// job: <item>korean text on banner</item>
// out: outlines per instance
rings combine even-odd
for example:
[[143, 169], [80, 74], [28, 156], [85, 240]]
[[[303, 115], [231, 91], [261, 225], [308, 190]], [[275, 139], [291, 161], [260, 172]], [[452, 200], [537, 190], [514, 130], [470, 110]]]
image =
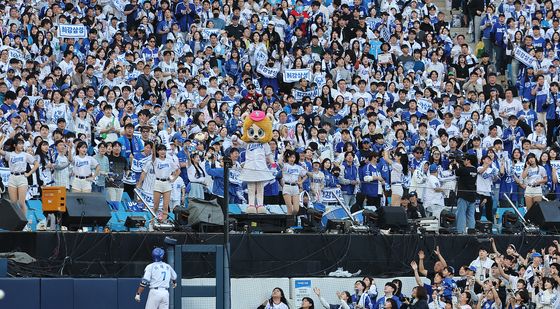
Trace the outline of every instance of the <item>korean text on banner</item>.
[[275, 67], [267, 67], [265, 64], [261, 63], [257, 66], [257, 73], [259, 73], [263, 75], [264, 77], [269, 78], [276, 78], [278, 73], [279, 73], [279, 68]]
[[88, 33], [87, 27], [83, 25], [65, 24], [60, 24], [58, 27], [58, 37], [65, 38], [73, 38], [77, 39], [82, 38], [86, 38]]
[[528, 66], [532, 66], [534, 61], [535, 61], [535, 58], [525, 51], [520, 47], [516, 47], [514, 51], [514, 57], [518, 60], [524, 64]]
[[284, 82], [289, 83], [297, 82], [301, 79], [305, 79], [310, 80], [311, 78], [311, 71], [308, 69], [288, 69], [284, 71], [284, 77], [283, 75]]

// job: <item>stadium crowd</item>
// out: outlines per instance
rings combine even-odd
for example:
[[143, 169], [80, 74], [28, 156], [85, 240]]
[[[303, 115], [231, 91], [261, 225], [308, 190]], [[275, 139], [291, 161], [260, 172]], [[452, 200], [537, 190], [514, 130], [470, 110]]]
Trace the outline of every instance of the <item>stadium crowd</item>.
[[[490, 222], [505, 193], [518, 205], [530, 207], [544, 196], [555, 200], [558, 192], [560, 101], [559, 88], [560, 10], [557, 1], [509, 0], [503, 2], [463, 1], [463, 13], [457, 22], [472, 26], [472, 35], [450, 37], [449, 14], [430, 0], [418, 1], [320, 0], [316, 1], [154, 0], [91, 0], [67, 1], [10, 0], [0, 3], [0, 109], [5, 181], [9, 195], [26, 211], [25, 200], [39, 197], [44, 186], [62, 186], [76, 192], [105, 192], [109, 201], [120, 201], [124, 191], [132, 198], [140, 190], [163, 202], [165, 220], [170, 207], [184, 205], [186, 197], [203, 198], [207, 193], [223, 197], [223, 157], [230, 157], [234, 163], [230, 173], [230, 203], [246, 204], [245, 184], [238, 179], [246, 151], [240, 141], [243, 114], [258, 109], [274, 116], [269, 169], [276, 177], [264, 187], [265, 204], [287, 204], [290, 214], [297, 214], [299, 192], [307, 191], [315, 204], [335, 194], [351, 207], [392, 205], [406, 207], [411, 218], [439, 214], [448, 200], [458, 204], [460, 234], [484, 215]], [[456, 176], [461, 180], [455, 191]]]
[[[333, 295], [323, 295], [318, 287], [313, 289], [320, 303], [316, 304], [312, 297], [304, 297], [300, 306], [295, 308], [306, 309], [324, 308], [329, 309], [439, 309], [527, 309], [531, 308], [542, 309], [560, 309], [560, 263], [560, 245], [556, 240], [544, 249], [532, 248], [525, 256], [518, 252], [515, 245], [509, 244], [504, 251], [499, 252], [492, 237], [488, 247], [481, 246], [477, 257], [468, 265], [459, 265], [457, 270], [447, 262], [437, 246], [432, 255], [436, 261], [432, 268], [425, 264], [426, 253], [418, 251], [418, 261], [412, 261], [410, 265], [418, 285], [410, 291], [404, 291], [402, 282], [399, 278], [388, 282], [382, 287], [377, 285], [374, 279], [369, 276], [355, 282], [352, 291], [340, 291]], [[281, 288], [276, 288], [272, 291], [271, 298], [262, 304], [258, 309], [287, 309], [289, 304]], [[424, 277], [430, 283], [424, 283]]]

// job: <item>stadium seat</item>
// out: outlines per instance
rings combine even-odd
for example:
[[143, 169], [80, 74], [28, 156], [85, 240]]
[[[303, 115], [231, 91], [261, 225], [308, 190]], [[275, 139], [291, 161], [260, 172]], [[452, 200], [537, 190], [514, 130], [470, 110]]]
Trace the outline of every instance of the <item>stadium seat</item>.
[[121, 202], [131, 202], [132, 200], [130, 196], [129, 196], [127, 192], [123, 192], [121, 200]]
[[122, 206], [122, 203], [118, 201], [108, 201], [107, 203], [111, 210], [112, 211], [119, 211]]
[[236, 215], [240, 214], [242, 213], [241, 209], [238, 204], [229, 204], [229, 214]]
[[40, 200], [28, 200], [27, 199], [26, 204], [29, 210], [38, 211], [42, 212], [42, 201]]

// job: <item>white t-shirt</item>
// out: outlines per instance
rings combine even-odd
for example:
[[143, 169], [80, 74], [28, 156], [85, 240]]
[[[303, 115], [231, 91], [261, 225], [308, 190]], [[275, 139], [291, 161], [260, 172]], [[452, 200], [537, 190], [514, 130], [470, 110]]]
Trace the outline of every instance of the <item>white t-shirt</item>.
[[525, 179], [525, 183], [528, 185], [533, 185], [537, 182], [541, 180], [545, 177], [547, 176], [546, 170], [542, 166], [529, 167], [527, 175]]
[[185, 184], [182, 178], [181, 177], [177, 177], [177, 179], [173, 182], [172, 187], [171, 196], [171, 200], [178, 201], [182, 200], [181, 199], [181, 197], [182, 189], [185, 188]]
[[306, 175], [306, 170], [302, 167], [299, 165], [294, 165], [287, 163], [285, 163], [282, 170], [282, 174], [284, 182], [285, 183], [297, 183], [299, 179], [300, 175], [302, 177]]
[[268, 302], [265, 308], [266, 309], [288, 309], [289, 307], [285, 304], [284, 303], [276, 304], [273, 303], [271, 306], [269, 302]]
[[499, 105], [499, 113], [505, 113], [505, 115], [504, 119], [506, 119], [511, 115], [517, 115], [519, 111], [523, 110], [522, 104], [519, 100], [515, 99], [513, 99], [511, 103], [509, 103], [504, 99], [503, 101], [502, 99]]
[[[495, 173], [493, 166], [489, 166], [482, 174], [478, 173], [476, 183], [477, 192], [478, 194], [486, 196], [490, 196], [491, 194], [493, 181], [493, 177]], [[480, 165], [477, 169], [477, 172], [479, 172], [484, 168]]]
[[442, 192], [438, 192], [434, 190], [437, 188], [441, 188], [441, 184], [439, 180], [436, 176], [432, 175], [429, 175], [426, 182], [426, 188], [424, 197], [427, 204], [444, 206], [445, 205], [444, 200], [444, 196]]
[[26, 152], [20, 152], [19, 154], [14, 152], [6, 152], [5, 157], [9, 164], [10, 172], [15, 173], [24, 173], [26, 170], [28, 164], [34, 164], [35, 158], [31, 155]]
[[161, 179], [166, 179], [170, 178], [173, 173], [177, 170], [179, 169], [179, 167], [177, 163], [172, 158], [165, 156], [167, 157], [163, 160], [159, 159], [161, 158], [156, 158], [153, 164], [154, 165], [154, 169], [155, 177]]
[[146, 266], [143, 278], [142, 279], [148, 282], [151, 289], [158, 288], [170, 288], [170, 280], [176, 280], [177, 274], [170, 265], [164, 262], [155, 262]]
[[99, 164], [95, 158], [86, 155], [85, 157], [75, 156], [73, 159], [73, 172], [75, 176], [83, 177], [87, 177], [91, 175], [92, 174], [92, 170], [96, 168], [98, 164]]

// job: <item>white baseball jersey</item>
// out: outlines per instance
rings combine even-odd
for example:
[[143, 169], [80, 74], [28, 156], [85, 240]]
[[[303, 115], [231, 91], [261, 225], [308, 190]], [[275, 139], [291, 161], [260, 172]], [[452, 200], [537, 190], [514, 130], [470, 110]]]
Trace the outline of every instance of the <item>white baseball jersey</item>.
[[14, 152], [6, 152], [5, 158], [8, 162], [11, 173], [24, 173], [26, 170], [28, 164], [34, 164], [35, 158], [31, 155], [26, 152], [22, 152], [18, 153]]
[[143, 184], [142, 185], [142, 190], [146, 192], [153, 192], [154, 183], [156, 177], [154, 171], [153, 162], [150, 160], [146, 162], [142, 168], [142, 171], [146, 173]]
[[87, 156], [82, 157], [80, 156], [75, 156], [73, 159], [73, 169], [74, 175], [81, 177], [86, 177], [91, 175], [92, 174], [92, 170], [96, 168], [98, 164], [97, 160], [90, 156], [85, 155]]
[[155, 262], [146, 266], [143, 278], [141, 279], [145, 282], [148, 282], [150, 289], [161, 288], [168, 289], [170, 286], [170, 280], [177, 280], [177, 274], [170, 265], [164, 262]]
[[185, 189], [185, 184], [182, 178], [181, 177], [177, 177], [177, 179], [172, 183], [171, 200], [179, 201], [181, 200], [182, 190], [184, 187]]
[[154, 168], [154, 171], [156, 178], [165, 179], [170, 178], [170, 177], [175, 171], [179, 169], [178, 163], [174, 161], [171, 157], [166, 157], [164, 161], [158, 158], [156, 158], [153, 164]]

